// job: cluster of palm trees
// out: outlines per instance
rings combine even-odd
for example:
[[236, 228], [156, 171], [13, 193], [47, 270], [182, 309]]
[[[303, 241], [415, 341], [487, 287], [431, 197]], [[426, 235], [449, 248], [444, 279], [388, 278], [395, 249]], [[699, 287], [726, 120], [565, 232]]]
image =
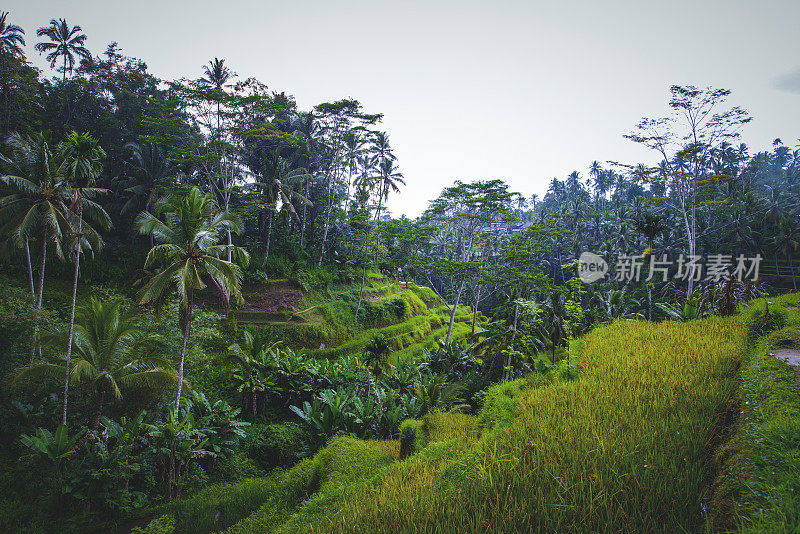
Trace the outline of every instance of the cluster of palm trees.
[[[54, 146], [43, 133], [33, 137], [23, 137], [13, 133], [8, 142], [12, 157], [0, 156], [0, 162], [5, 168], [1, 179], [9, 193], [0, 199], [0, 216], [4, 222], [3, 236], [25, 251], [27, 271], [32, 300], [37, 310], [41, 308], [48, 244], [54, 249], [57, 256], [73, 262], [75, 266], [66, 354], [66, 368], [70, 369], [77, 290], [81, 252], [92, 253], [103, 245], [97, 229], [107, 230], [110, 226], [110, 217], [95, 199], [106, 191], [93, 186], [100, 171], [105, 154], [94, 138], [87, 134], [73, 133], [64, 141]], [[34, 274], [30, 258], [30, 243], [38, 240], [41, 250], [38, 290], [34, 286]], [[66, 423], [70, 373], [65, 371], [64, 389], [63, 422]], [[38, 350], [41, 356], [41, 347], [32, 348], [31, 359]]]
[[[749, 155], [745, 144], [734, 147], [724, 144], [719, 148], [710, 151], [710, 157], [702, 171], [705, 178], [697, 194], [698, 254], [724, 253], [736, 257], [739, 253], [751, 258], [758, 254], [769, 261], [762, 265], [760, 274], [775, 277], [789, 275], [796, 289], [795, 257], [800, 250], [800, 149], [790, 149], [777, 140], [773, 151]], [[553, 237], [552, 257], [544, 258], [551, 267], [556, 281], [560, 281], [559, 262], [588, 250], [612, 259], [619, 254], [667, 254], [672, 258], [685, 251], [686, 242], [679, 211], [672, 203], [669, 182], [663, 176], [641, 166], [626, 172], [604, 168], [594, 161], [589, 169], [590, 179], [585, 181], [576, 171], [564, 180], [553, 179], [545, 197], [536, 203], [536, 209], [520, 213], [539, 222], [548, 221], [569, 231], [566, 237]]]
[[[123, 376], [128, 383], [139, 379], [151, 382], [167, 377], [170, 366], [154, 365], [152, 358], [137, 355], [133, 348], [139, 338], [122, 314], [118, 304], [92, 302], [76, 323], [76, 307], [81, 254], [99, 252], [103, 242], [99, 232], [110, 228], [110, 217], [96, 199], [107, 191], [94, 187], [105, 153], [92, 136], [73, 132], [62, 142], [54, 145], [44, 133], [29, 138], [14, 134], [8, 140], [10, 156], [0, 156], [4, 194], [0, 200], [0, 218], [3, 237], [24, 252], [32, 305], [37, 310], [41, 309], [49, 247], [57, 257], [74, 263], [74, 271], [69, 322], [63, 336], [45, 335], [51, 342], [63, 338], [65, 349], [54, 358], [42, 358], [42, 337], [36, 324], [29, 366], [20, 373], [20, 380], [63, 372], [63, 399], [62, 424], [66, 424], [70, 382], [97, 376], [97, 380], [98, 414], [102, 411], [103, 398], [109, 392], [119, 397], [118, 381]], [[156, 302], [166, 297], [169, 288], [175, 287], [180, 300], [179, 321], [184, 335], [178, 366], [176, 410], [180, 402], [185, 353], [190, 334], [195, 291], [203, 289], [209, 281], [224, 295], [240, 298], [241, 265], [247, 266], [248, 254], [239, 247], [220, 243], [221, 236], [229, 231], [237, 233], [242, 229], [241, 221], [231, 213], [219, 211], [213, 197], [193, 187], [185, 197], [170, 196], [155, 202], [148, 199], [145, 210], [135, 219], [139, 233], [151, 236], [153, 245], [145, 261], [145, 268], [158, 267], [139, 294], [140, 303]], [[38, 245], [41, 253], [37, 283], [31, 258], [31, 245]], [[73, 361], [73, 350], [81, 356]], [[148, 158], [140, 154], [142, 162]]]
[[[36, 31], [37, 37], [45, 37], [46, 39], [35, 44], [35, 50], [46, 55], [46, 59], [51, 67], [62, 73], [64, 81], [68, 73], [72, 75], [78, 62], [83, 61], [92, 62], [92, 55], [84, 45], [87, 38], [79, 25], [70, 26], [66, 20], [62, 18], [51, 20], [48, 26], [41, 27]], [[20, 57], [24, 55], [22, 48], [25, 44], [24, 36], [25, 30], [17, 25], [7, 23], [8, 12], [0, 12], [0, 53], [8, 53]]]

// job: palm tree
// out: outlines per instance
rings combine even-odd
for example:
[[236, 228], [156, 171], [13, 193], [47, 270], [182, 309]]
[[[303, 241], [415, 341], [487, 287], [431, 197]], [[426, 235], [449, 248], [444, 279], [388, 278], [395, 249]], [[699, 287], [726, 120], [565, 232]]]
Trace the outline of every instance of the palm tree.
[[[183, 335], [178, 371], [178, 383], [175, 409], [179, 408], [186, 350], [190, 334], [195, 291], [206, 288], [206, 281], [213, 283], [224, 298], [229, 295], [241, 298], [240, 288], [242, 273], [239, 264], [246, 267], [250, 259], [244, 249], [231, 245], [220, 245], [220, 233], [230, 230], [238, 234], [243, 228], [239, 218], [228, 212], [219, 212], [211, 194], [204, 194], [195, 186], [185, 197], [171, 196], [156, 203], [154, 213], [144, 212], [137, 217], [135, 224], [141, 235], [153, 235], [158, 244], [149, 251], [145, 261], [145, 269], [159, 263], [163, 268], [154, 274], [138, 294], [139, 303], [160, 302], [170, 286], [175, 285], [180, 301], [178, 316]], [[230, 250], [237, 263], [220, 259]]]
[[[292, 135], [299, 139], [301, 144], [300, 152], [304, 154], [308, 173], [303, 183], [303, 195], [307, 200], [309, 197], [309, 187], [312, 180], [319, 165], [320, 156], [318, 153], [318, 141], [316, 137], [319, 129], [313, 113], [305, 112], [301, 112], [295, 119], [293, 124], [294, 128]], [[307, 217], [307, 208], [309, 204], [304, 202], [301, 218], [301, 225], [300, 248], [304, 246]]]
[[582, 185], [580, 175], [577, 171], [573, 171], [567, 176], [566, 182], [567, 188], [570, 193], [574, 193], [582, 189]]
[[[49, 361], [30, 365], [19, 370], [13, 379], [13, 383], [31, 383], [44, 378], [59, 378], [68, 372], [76, 384], [87, 384], [94, 395], [95, 409], [92, 425], [93, 429], [98, 429], [105, 402], [108, 397], [122, 398], [121, 389], [145, 387], [155, 389], [165, 388], [178, 382], [174, 371], [167, 370], [168, 364], [162, 358], [152, 355], [148, 349], [153, 339], [139, 331], [132, 315], [124, 314], [121, 301], [100, 301], [92, 297], [90, 302], [80, 311], [75, 325], [73, 342], [75, 357], [68, 365], [65, 357], [60, 356]], [[60, 343], [67, 337], [64, 331], [52, 333], [49, 338]]]
[[24, 37], [24, 29], [17, 25], [13, 24], [8, 24], [6, 20], [9, 12], [0, 12], [0, 54], [8, 54], [17, 57], [23, 57], [24, 53], [22, 48], [25, 44]]
[[306, 169], [302, 168], [292, 168], [291, 162], [287, 159], [282, 157], [277, 149], [269, 156], [264, 158], [262, 168], [257, 178], [257, 184], [266, 194], [269, 205], [267, 217], [268, 217], [267, 230], [264, 259], [262, 263], [262, 269], [266, 267], [270, 245], [273, 217], [284, 205], [299, 222], [299, 218], [291, 200], [297, 200], [305, 204], [310, 204], [307, 198], [293, 188], [296, 183], [305, 181], [310, 178]]
[[654, 241], [656, 237], [664, 232], [669, 228], [664, 218], [656, 214], [648, 212], [642, 212], [641, 215], [633, 220], [633, 225], [637, 231], [646, 237], [648, 244], [648, 249], [652, 252]]
[[257, 416], [258, 398], [258, 393], [263, 391], [268, 384], [263, 374], [269, 367], [271, 353], [279, 348], [280, 342], [269, 342], [265, 334], [255, 335], [248, 331], [243, 332], [243, 344], [236, 343], [228, 346], [228, 355], [237, 361], [239, 368], [239, 372], [233, 376], [240, 384], [239, 390], [243, 393], [249, 391], [251, 398], [251, 408], [253, 416]]
[[786, 256], [789, 260], [790, 270], [792, 277], [793, 287], [796, 292], [797, 288], [796, 279], [793, 264], [793, 256], [800, 248], [800, 229], [792, 219], [786, 218], [779, 223], [773, 243], [776, 253]]
[[347, 163], [349, 172], [348, 177], [345, 201], [346, 206], [350, 202], [350, 193], [352, 178], [357, 169], [360, 157], [363, 152], [364, 141], [359, 130], [352, 129], [345, 132], [342, 137], [343, 139], [345, 154], [345, 159]]
[[82, 28], [76, 25], [71, 28], [64, 18], [52, 19], [49, 26], [39, 28], [36, 36], [49, 38], [50, 42], [44, 41], [36, 44], [34, 49], [41, 53], [48, 52], [46, 58], [50, 63], [50, 67], [53, 68], [60, 59], [64, 64], [56, 70], [62, 72], [64, 81], [68, 70], [72, 74], [76, 61], [76, 55], [81, 59], [91, 60], [91, 53], [83, 46], [87, 36], [82, 33]]
[[123, 213], [127, 212], [143, 201], [143, 211], [150, 211], [154, 200], [156, 186], [164, 179], [175, 173], [175, 168], [162, 147], [152, 143], [132, 143], [126, 143], [125, 148], [130, 151], [135, 177], [136, 184], [124, 190], [131, 193], [131, 197], [122, 208]]
[[14, 58], [24, 61], [24, 31], [20, 26], [7, 23], [8, 12], [0, 12], [0, 66], [2, 72], [0, 92], [3, 102], [3, 118], [2, 131], [6, 136], [10, 128], [12, 103], [15, 96], [14, 74], [17, 69]]
[[399, 185], [405, 185], [404, 174], [400, 173], [397, 166], [391, 158], [384, 158], [380, 160], [378, 167], [379, 173], [378, 177], [379, 195], [379, 201], [376, 213], [376, 221], [379, 220], [382, 207], [382, 202], [388, 200], [389, 191], [400, 192]]
[[96, 230], [84, 222], [84, 213], [102, 228], [107, 230], [111, 224], [110, 218], [103, 208], [91, 199], [107, 191], [93, 186], [101, 171], [102, 161], [106, 155], [95, 138], [86, 133], [80, 134], [73, 131], [68, 137], [65, 144], [68, 175], [72, 182], [72, 202], [70, 208], [76, 220], [71, 230], [74, 247], [73, 260], [75, 264], [72, 297], [67, 345], [63, 403], [62, 424], [66, 425], [72, 344], [72, 336], [74, 323], [81, 250], [85, 249], [90, 252], [97, 250], [102, 246], [102, 240]]
[[[11, 154], [9, 158], [0, 154], [3, 174], [0, 180], [12, 190], [0, 200], [0, 219], [3, 223], [2, 234], [9, 237], [18, 245], [25, 249], [30, 286], [35, 309], [41, 310], [48, 243], [54, 246], [56, 256], [63, 258], [62, 241], [64, 234], [73, 224], [73, 216], [68, 207], [71, 195], [69, 183], [66, 179], [67, 165], [64, 150], [51, 148], [46, 136], [39, 134], [33, 137], [23, 137], [15, 133], [7, 141]], [[29, 244], [32, 239], [39, 239], [41, 243], [41, 261], [39, 271], [38, 294], [34, 286]], [[38, 332], [38, 323], [34, 335], [35, 340]], [[32, 349], [31, 360], [34, 354]]]
[[395, 160], [396, 158], [392, 151], [389, 140], [389, 136], [384, 132], [374, 132], [372, 142], [371, 151], [380, 159], [386, 159]]
[[[224, 87], [234, 74], [224, 65], [225, 59], [221, 60], [215, 57], [213, 61], [209, 61], [209, 64], [203, 67], [205, 78], [201, 78], [202, 81], [215, 87], [218, 92], [222, 91]], [[221, 122], [221, 106], [220, 99], [217, 99], [217, 133], [219, 133]]]

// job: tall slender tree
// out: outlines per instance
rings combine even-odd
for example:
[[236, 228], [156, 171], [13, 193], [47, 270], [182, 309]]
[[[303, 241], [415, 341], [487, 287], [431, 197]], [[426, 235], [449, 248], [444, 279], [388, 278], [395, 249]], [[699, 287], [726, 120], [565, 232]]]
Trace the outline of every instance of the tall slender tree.
[[0, 54], [6, 54], [20, 58], [24, 56], [23, 47], [25, 45], [24, 34], [24, 29], [15, 24], [9, 24], [7, 21], [8, 12], [0, 12]]
[[56, 70], [62, 73], [64, 81], [68, 72], [72, 75], [77, 60], [84, 59], [88, 61], [92, 59], [91, 53], [84, 45], [87, 38], [82, 32], [82, 28], [77, 25], [70, 27], [66, 19], [51, 19], [49, 26], [39, 28], [36, 36], [47, 37], [50, 41], [43, 41], [35, 44], [35, 50], [41, 53], [47, 53], [46, 58], [51, 68], [55, 68], [56, 64], [61, 61], [63, 65]]
[[[35, 310], [41, 310], [48, 244], [52, 245], [58, 258], [63, 257], [62, 242], [74, 219], [68, 205], [71, 197], [70, 185], [67, 179], [67, 163], [63, 149], [53, 149], [46, 136], [39, 134], [33, 137], [24, 137], [14, 133], [7, 141], [10, 151], [9, 157], [0, 154], [4, 174], [0, 180], [10, 188], [10, 192], [0, 200], [0, 216], [3, 222], [2, 232], [25, 249], [29, 279]], [[38, 239], [41, 244], [41, 255], [39, 271], [38, 292], [34, 286], [30, 250], [30, 240]], [[34, 341], [38, 336], [38, 320], [34, 335]], [[32, 348], [31, 359], [35, 356]]]
[[68, 137], [64, 145], [68, 177], [71, 182], [71, 203], [70, 210], [73, 214], [73, 224], [71, 228], [71, 238], [74, 243], [72, 258], [75, 264], [74, 271], [70, 316], [65, 360], [66, 364], [64, 384], [62, 424], [66, 425], [67, 419], [71, 356], [73, 345], [73, 333], [81, 251], [85, 250], [90, 253], [99, 249], [102, 245], [102, 240], [96, 230], [84, 221], [85, 215], [102, 229], [106, 230], [110, 228], [111, 222], [110, 218], [100, 204], [96, 203], [93, 199], [107, 191], [103, 189], [95, 188], [94, 184], [102, 169], [102, 161], [106, 156], [105, 152], [99, 145], [98, 141], [89, 134], [72, 132]]
[[[240, 265], [246, 267], [250, 258], [244, 249], [230, 245], [220, 245], [220, 233], [229, 230], [238, 234], [242, 229], [242, 224], [238, 217], [228, 212], [220, 212], [211, 194], [204, 194], [195, 186], [183, 197], [171, 196], [159, 201], [155, 206], [154, 213], [144, 212], [139, 215], [134, 223], [142, 235], [152, 234], [157, 243], [149, 252], [145, 260], [145, 268], [160, 265], [161, 269], [154, 273], [137, 296], [140, 303], [159, 302], [165, 297], [170, 286], [175, 286], [179, 299], [178, 322], [183, 334], [178, 366], [178, 379], [175, 410], [179, 410], [184, 372], [184, 363], [192, 322], [195, 291], [204, 289], [210, 281], [223, 296], [228, 295], [241, 298], [240, 288], [242, 273]], [[235, 260], [230, 262], [220, 258], [228, 253], [228, 249]]]
[[[122, 310], [121, 301], [103, 302], [92, 298], [87, 306], [79, 311], [74, 329], [73, 345], [76, 357], [68, 366], [63, 356], [56, 357], [49, 361], [36, 363], [23, 368], [14, 376], [13, 384], [31, 383], [43, 378], [59, 379], [68, 372], [74, 383], [88, 385], [94, 397], [95, 407], [91, 425], [94, 430], [98, 430], [104, 406], [109, 397], [121, 400], [124, 387], [160, 389], [173, 385], [178, 381], [175, 372], [169, 369], [168, 363], [149, 346], [153, 340], [139, 329], [133, 317]], [[63, 331], [49, 333], [49, 338], [59, 344], [65, 340], [67, 333]]]

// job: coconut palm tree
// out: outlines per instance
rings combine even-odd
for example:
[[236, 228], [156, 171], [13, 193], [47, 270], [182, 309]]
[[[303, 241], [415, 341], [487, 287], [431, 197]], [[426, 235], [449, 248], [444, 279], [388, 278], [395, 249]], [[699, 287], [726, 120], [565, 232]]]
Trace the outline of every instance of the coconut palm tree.
[[52, 19], [49, 26], [39, 28], [36, 36], [49, 38], [50, 42], [44, 41], [35, 44], [35, 50], [41, 53], [47, 52], [46, 58], [53, 69], [60, 59], [63, 65], [56, 70], [62, 73], [65, 81], [67, 72], [73, 72], [77, 57], [88, 61], [92, 59], [91, 54], [84, 46], [86, 35], [82, 33], [82, 28], [77, 25], [70, 27], [64, 18]]
[[[238, 217], [228, 212], [219, 212], [211, 193], [203, 194], [197, 187], [193, 187], [186, 196], [171, 196], [156, 202], [154, 213], [144, 212], [137, 217], [135, 224], [141, 235], [153, 235], [157, 243], [149, 252], [145, 261], [145, 269], [157, 264], [163, 267], [153, 274], [137, 296], [140, 303], [159, 302], [165, 297], [169, 287], [174, 286], [177, 291], [180, 303], [178, 317], [183, 336], [178, 369], [178, 382], [175, 409], [179, 408], [186, 350], [190, 334], [195, 291], [204, 289], [209, 280], [225, 299], [227, 295], [241, 299], [240, 287], [242, 274], [240, 265], [246, 267], [250, 258], [244, 249], [231, 245], [220, 245], [221, 234], [229, 230], [238, 234], [242, 229], [242, 223]], [[229, 262], [220, 258], [230, 250], [236, 262]]]
[[102, 167], [101, 161], [107, 156], [94, 137], [86, 133], [80, 134], [73, 131], [64, 143], [67, 174], [72, 183], [71, 192], [72, 196], [70, 210], [73, 214], [75, 220], [71, 229], [71, 237], [74, 244], [73, 254], [74, 268], [73, 288], [67, 344], [63, 404], [62, 424], [66, 425], [69, 387], [73, 331], [81, 250], [91, 253], [102, 246], [102, 240], [95, 229], [84, 221], [84, 214], [106, 231], [111, 225], [110, 218], [103, 208], [92, 199], [106, 192], [106, 190], [93, 187]]
[[292, 216], [300, 222], [292, 201], [296, 200], [306, 204], [310, 204], [307, 198], [295, 189], [295, 185], [311, 178], [305, 168], [293, 168], [291, 163], [287, 158], [283, 158], [277, 149], [268, 156], [264, 158], [261, 171], [257, 177], [257, 184], [265, 193], [269, 205], [267, 214], [268, 220], [264, 259], [262, 263], [262, 269], [266, 267], [269, 253], [273, 218], [275, 214], [285, 207], [289, 210]]
[[773, 245], [776, 253], [785, 256], [789, 261], [791, 276], [792, 274], [793, 290], [797, 290], [796, 278], [793, 263], [793, 257], [800, 249], [800, 229], [796, 223], [790, 218], [784, 218], [778, 225], [777, 231], [773, 241]]
[[[142, 333], [135, 323], [133, 316], [125, 313], [121, 302], [112, 300], [103, 302], [91, 297], [90, 302], [79, 312], [73, 334], [74, 358], [68, 365], [65, 356], [59, 356], [49, 361], [30, 365], [19, 370], [13, 378], [14, 384], [35, 382], [44, 378], [60, 378], [67, 371], [75, 384], [86, 384], [94, 396], [95, 408], [92, 423], [93, 429], [97, 430], [106, 400], [110, 397], [121, 400], [123, 388], [141, 388], [162, 389], [177, 383], [177, 377], [164, 359], [152, 354], [153, 338]], [[58, 331], [49, 334], [48, 338], [60, 344], [67, 336], [67, 332]]]
[[[0, 219], [3, 225], [0, 232], [25, 250], [30, 287], [35, 309], [41, 309], [48, 244], [52, 245], [58, 258], [63, 258], [62, 241], [75, 219], [68, 206], [71, 196], [70, 185], [66, 178], [67, 166], [64, 150], [51, 148], [46, 136], [39, 134], [33, 137], [23, 137], [15, 133], [6, 141], [10, 149], [10, 158], [0, 154], [3, 174], [0, 179], [10, 190], [0, 201]], [[37, 292], [34, 286], [30, 252], [30, 240], [38, 239], [41, 244], [41, 259]], [[38, 323], [33, 334], [35, 340], [38, 332]], [[32, 349], [31, 360], [34, 354]]]
[[24, 53], [22, 48], [25, 44], [24, 37], [24, 29], [17, 25], [6, 23], [8, 12], [0, 12], [0, 54], [8, 54], [17, 57], [23, 57]]
[[174, 174], [176, 170], [162, 147], [153, 143], [126, 143], [125, 147], [130, 153], [134, 174], [132, 178], [134, 184], [124, 190], [132, 195], [123, 207], [121, 211], [125, 213], [143, 203], [143, 211], [151, 211], [155, 196], [155, 189], [159, 182]]
[[[224, 87], [234, 74], [224, 65], [225, 61], [224, 59], [221, 60], [215, 57], [213, 61], [209, 61], [209, 64], [203, 67], [205, 77], [201, 81], [213, 86], [218, 92], [222, 91]], [[219, 98], [217, 98], [217, 134], [219, 135], [221, 124], [221, 103]]]
[[379, 173], [377, 177], [379, 192], [379, 201], [376, 213], [376, 220], [379, 220], [383, 202], [388, 200], [389, 191], [400, 192], [400, 185], [405, 185], [404, 176], [399, 170], [397, 166], [391, 158], [384, 158], [379, 161], [378, 168]]
[[[319, 142], [317, 138], [319, 131], [319, 126], [316, 121], [313, 113], [305, 112], [301, 112], [295, 118], [293, 122], [293, 134], [300, 142], [299, 153], [304, 154], [305, 164], [308, 173], [303, 182], [303, 196], [308, 200], [310, 183], [318, 169], [321, 157], [319, 153], [318, 146]], [[305, 236], [307, 216], [307, 210], [309, 203], [304, 203], [301, 218], [301, 226], [300, 247], [303, 247], [305, 240]]]
[[389, 136], [384, 132], [374, 132], [372, 142], [371, 150], [377, 158], [395, 160], [396, 158], [392, 151], [389, 140]]

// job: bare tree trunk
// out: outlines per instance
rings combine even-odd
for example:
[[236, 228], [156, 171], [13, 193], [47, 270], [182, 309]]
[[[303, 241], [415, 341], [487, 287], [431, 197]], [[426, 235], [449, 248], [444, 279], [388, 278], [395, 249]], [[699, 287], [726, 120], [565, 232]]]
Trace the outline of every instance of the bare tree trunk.
[[[302, 250], [304, 244], [304, 240], [306, 227], [307, 207], [307, 202], [303, 202], [303, 208], [301, 228], [300, 246]], [[308, 199], [308, 192], [309, 184], [307, 178], [304, 184], [304, 198]]]
[[82, 217], [79, 213], [78, 227], [78, 231], [76, 235], [75, 265], [69, 327], [68, 332], [68, 344], [66, 354], [66, 365], [65, 380], [63, 396], [63, 405], [62, 424], [66, 425], [67, 421], [69, 383], [74, 326], [75, 312], [80, 259], [82, 223]]
[[42, 356], [42, 350], [39, 341], [40, 320], [38, 312], [42, 309], [43, 287], [45, 274], [46, 258], [47, 232], [45, 231], [43, 235], [42, 254], [39, 277], [39, 288], [36, 303], [37, 316], [35, 320], [35, 342], [37, 346], [38, 354], [41, 359]]
[[45, 272], [47, 241], [47, 234], [43, 235], [42, 252], [42, 256], [40, 268], [39, 279], [39, 288], [36, 305], [37, 309], [40, 309], [42, 304], [43, 286], [44, 282]]
[[[26, 238], [25, 245], [26, 261], [33, 306], [36, 307], [36, 293], [32, 269], [31, 259], [30, 256], [29, 242]], [[38, 319], [34, 326], [34, 334], [31, 345], [30, 363], [33, 363], [36, 349], [36, 340], [38, 336]]]
[[330, 216], [331, 209], [332, 207], [329, 201], [324, 228], [322, 242], [318, 262], [318, 266], [322, 265], [329, 228]]
[[445, 342], [445, 345], [449, 345], [451, 338], [457, 307], [460, 301], [462, 293], [465, 283], [465, 277], [461, 282], [457, 293], [456, 298], [451, 311], [449, 324]]
[[788, 257], [789, 259], [790, 269], [792, 276], [793, 288], [796, 292], [797, 286], [796, 282], [795, 273], [793, 266], [793, 264], [791, 254], [789, 254]]
[[272, 226], [273, 214], [272, 210], [270, 210], [268, 216], [268, 220], [265, 253], [261, 268], [264, 269], [266, 268], [269, 252]]
[[472, 329], [471, 333], [474, 335], [475, 331], [477, 316], [477, 307], [479, 303], [480, 299], [480, 285], [476, 290], [476, 294], [475, 301], [473, 309], [473, 314]]
[[179, 410], [184, 370], [184, 364], [188, 341], [190, 334], [190, 329], [192, 318], [192, 295], [191, 290], [186, 297], [187, 301], [186, 306], [186, 310], [184, 313], [184, 328], [182, 344], [179, 363], [177, 393], [175, 406], [176, 414]]
[[93, 430], [96, 431], [99, 429], [100, 422], [102, 414], [105, 394], [105, 391], [101, 390], [97, 393], [97, 397], [95, 409], [95, 413], [93, 421]]
[[365, 283], [366, 271], [367, 267], [365, 262], [363, 269], [358, 302], [356, 312], [356, 319], [360, 308], [363, 297], [363, 291]]

